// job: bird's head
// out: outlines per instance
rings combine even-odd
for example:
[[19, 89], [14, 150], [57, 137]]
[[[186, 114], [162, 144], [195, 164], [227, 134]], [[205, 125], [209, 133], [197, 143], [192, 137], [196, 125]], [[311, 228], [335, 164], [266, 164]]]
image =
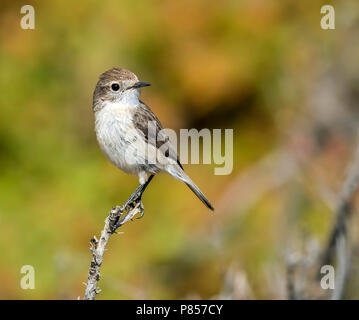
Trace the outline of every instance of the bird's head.
[[132, 103], [137, 100], [139, 95], [139, 91], [141, 87], [149, 86], [150, 84], [146, 82], [139, 81], [136, 75], [130, 71], [126, 69], [120, 68], [113, 68], [101, 74], [101, 75], [98, 81], [94, 92], [93, 99], [93, 108], [95, 112], [101, 109], [104, 102], [112, 102], [114, 103], [123, 101], [124, 102]]

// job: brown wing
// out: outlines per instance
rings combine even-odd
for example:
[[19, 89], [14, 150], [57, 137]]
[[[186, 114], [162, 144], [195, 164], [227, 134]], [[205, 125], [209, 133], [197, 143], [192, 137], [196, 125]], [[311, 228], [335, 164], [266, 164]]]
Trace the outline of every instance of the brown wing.
[[[168, 136], [162, 130], [163, 128], [159, 120], [148, 106], [141, 101], [139, 105], [136, 109], [133, 115], [133, 119], [136, 129], [141, 132], [144, 136], [147, 143], [151, 143], [157, 147], [155, 148], [160, 148], [163, 144], [169, 141]], [[183, 168], [179, 161], [178, 157], [175, 152], [171, 152], [170, 157], [174, 160], [176, 160], [180, 167]], [[149, 123], [154, 123], [154, 129], [149, 130]], [[159, 134], [160, 130], [162, 132]]]

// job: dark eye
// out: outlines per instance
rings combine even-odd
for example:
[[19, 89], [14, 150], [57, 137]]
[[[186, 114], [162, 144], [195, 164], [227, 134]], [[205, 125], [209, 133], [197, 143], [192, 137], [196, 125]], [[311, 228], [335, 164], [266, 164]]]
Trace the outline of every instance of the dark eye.
[[118, 83], [114, 83], [111, 85], [111, 89], [114, 91], [117, 91], [121, 88], [120, 87]]

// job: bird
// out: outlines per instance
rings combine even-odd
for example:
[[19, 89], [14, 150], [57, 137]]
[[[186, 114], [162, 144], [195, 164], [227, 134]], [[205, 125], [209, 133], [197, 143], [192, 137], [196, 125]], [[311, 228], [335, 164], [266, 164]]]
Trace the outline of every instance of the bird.
[[[99, 146], [109, 161], [127, 174], [139, 175], [139, 185], [124, 206], [140, 202], [143, 193], [154, 176], [160, 172], [166, 172], [176, 179], [185, 183], [204, 204], [208, 208], [213, 212], [214, 208], [202, 192], [184, 171], [174, 148], [165, 132], [159, 120], [149, 107], [139, 99], [141, 87], [151, 86], [149, 82], [141, 82], [134, 73], [124, 68], [115, 67], [101, 74], [95, 88], [93, 95], [93, 109], [95, 121], [95, 132]], [[166, 143], [167, 151], [160, 148]]]

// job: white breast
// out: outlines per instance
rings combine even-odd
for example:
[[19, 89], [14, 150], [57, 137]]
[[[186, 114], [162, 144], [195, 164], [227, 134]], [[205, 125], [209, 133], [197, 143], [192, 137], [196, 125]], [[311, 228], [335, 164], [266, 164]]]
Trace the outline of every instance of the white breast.
[[143, 157], [145, 150], [145, 144], [143, 138], [133, 125], [132, 116], [132, 111], [134, 107], [123, 103], [117, 102], [115, 103], [106, 103], [102, 109], [95, 113], [95, 128], [97, 139], [102, 150], [108, 159], [119, 168], [127, 173], [137, 174], [141, 169], [140, 165], [143, 161]]

